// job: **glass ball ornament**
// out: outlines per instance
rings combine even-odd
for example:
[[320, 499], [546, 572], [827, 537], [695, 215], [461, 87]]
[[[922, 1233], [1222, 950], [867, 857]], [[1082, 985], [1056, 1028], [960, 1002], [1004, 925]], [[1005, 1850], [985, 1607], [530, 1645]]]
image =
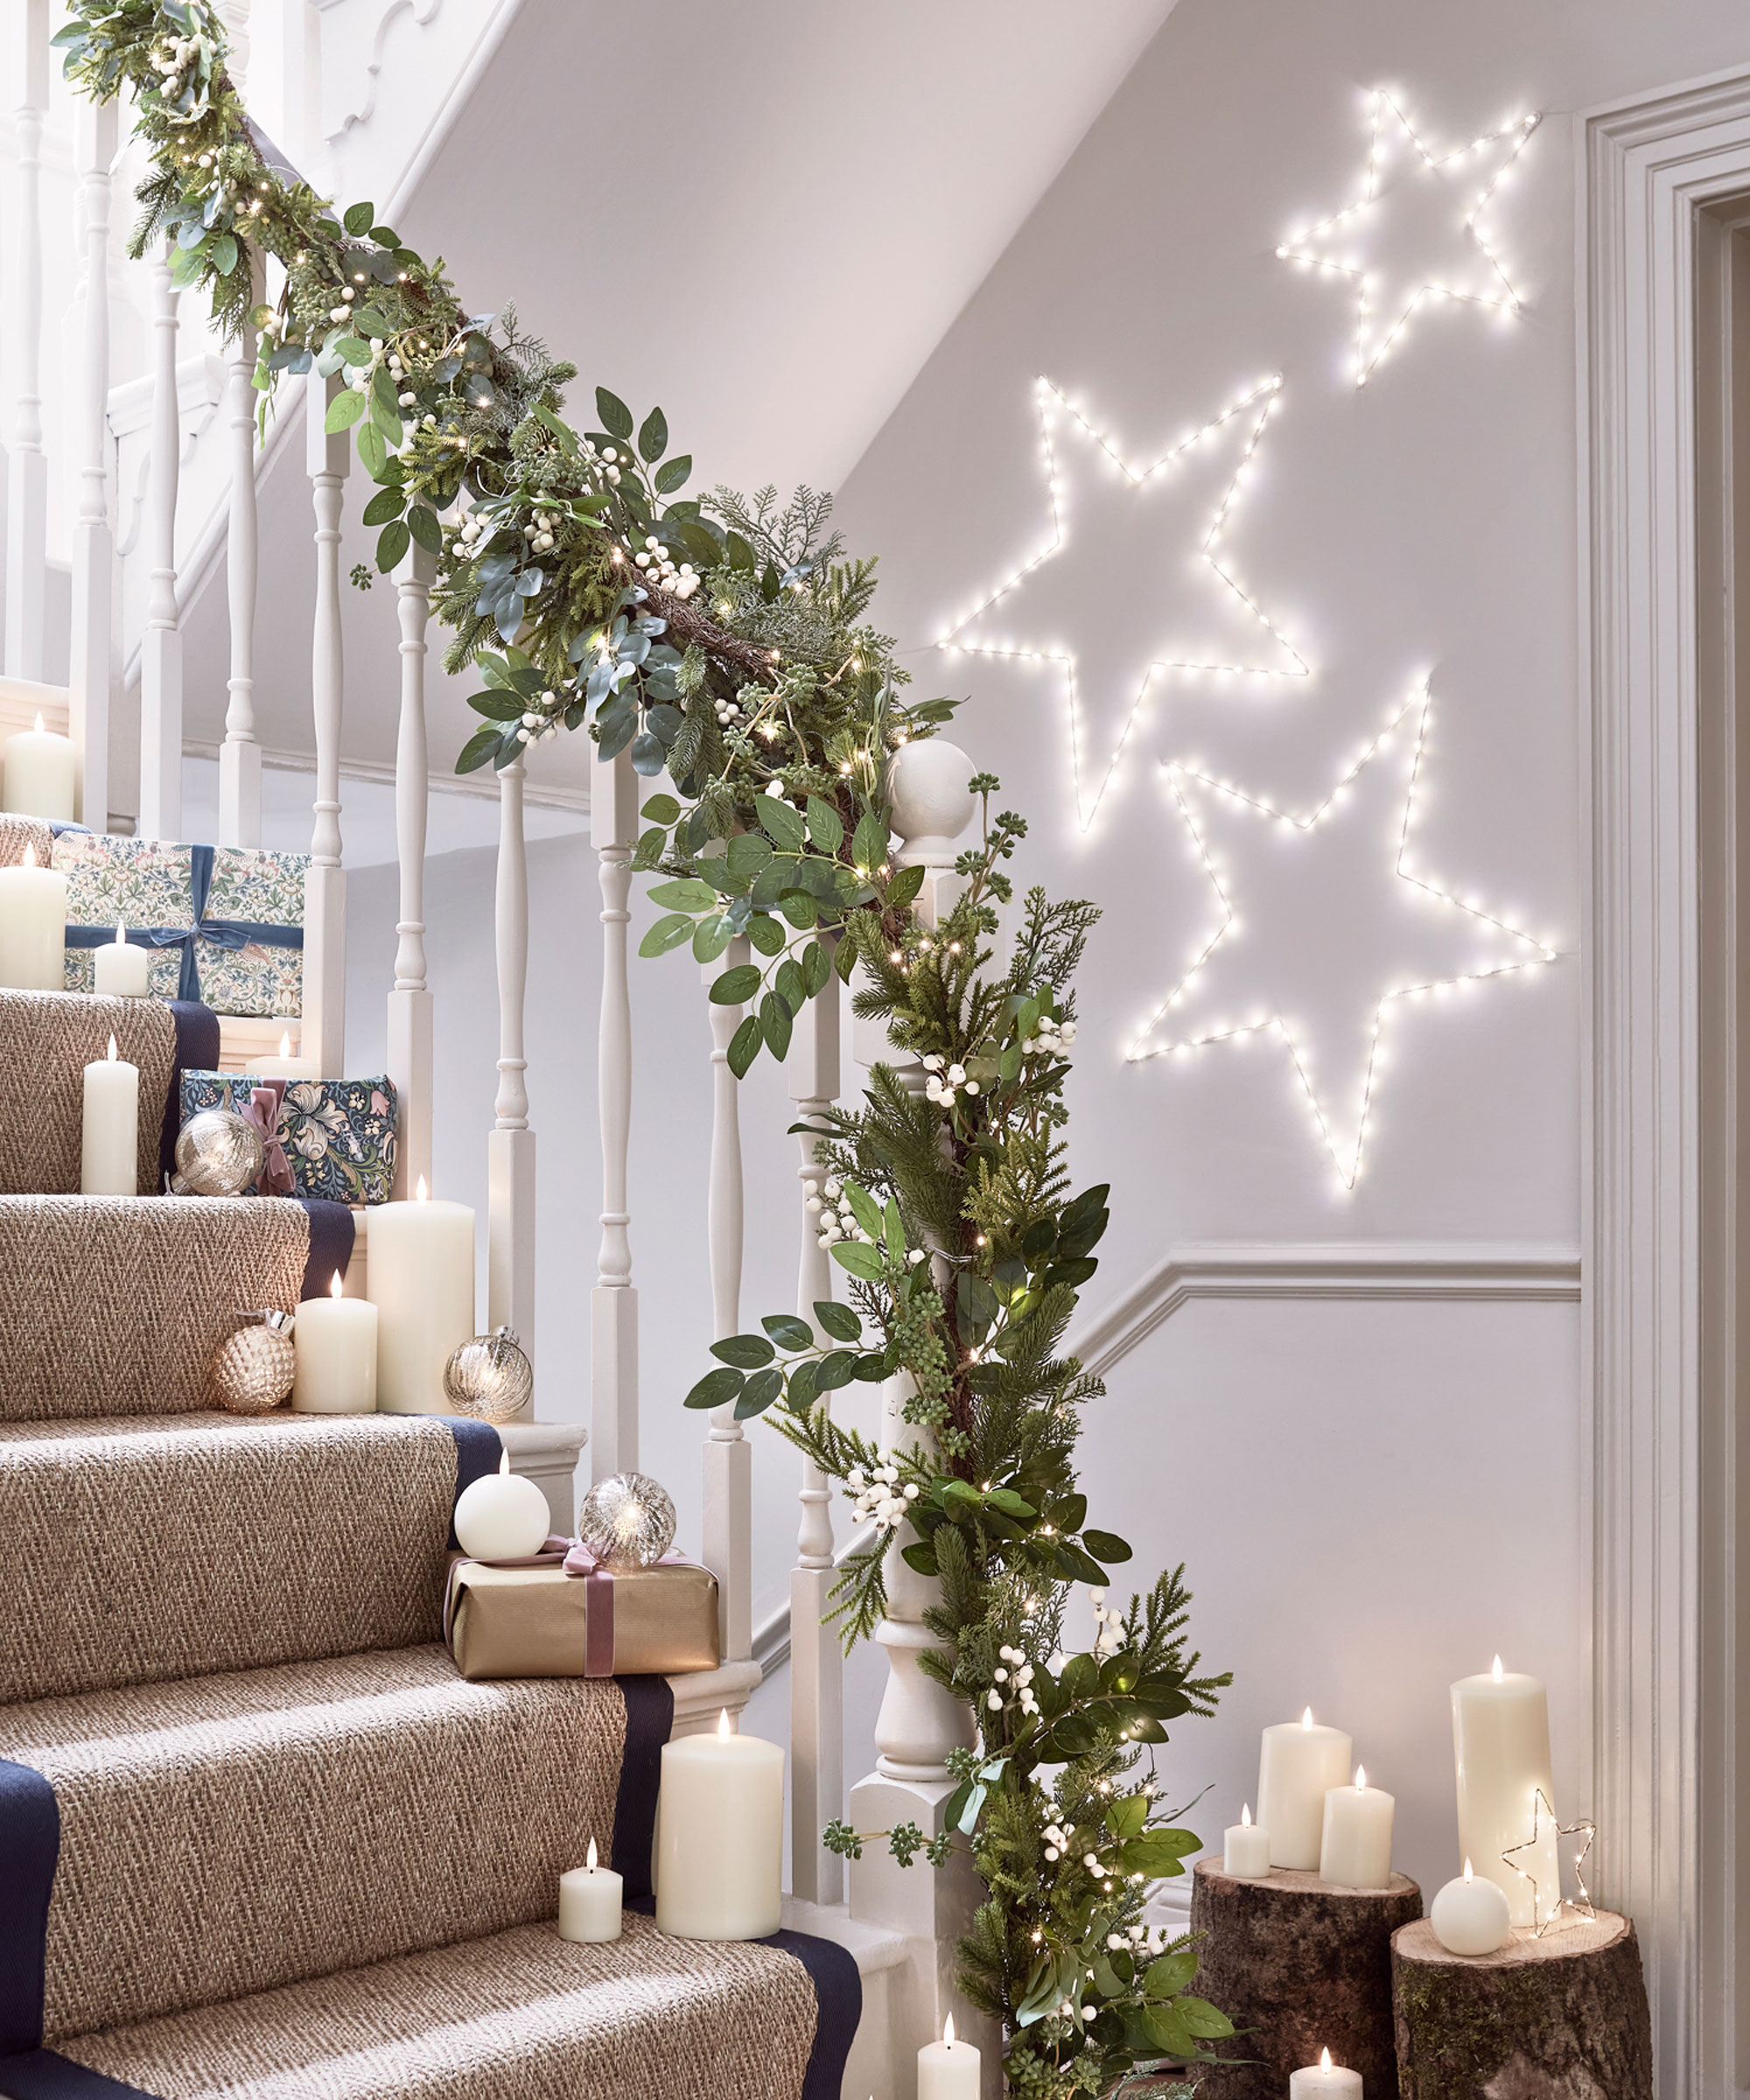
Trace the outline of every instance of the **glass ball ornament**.
[[227, 1338], [215, 1354], [210, 1376], [214, 1404], [228, 1411], [248, 1416], [266, 1413], [282, 1403], [292, 1390], [295, 1363], [294, 1315], [276, 1309], [242, 1317], [254, 1321]]
[[171, 1177], [171, 1193], [178, 1195], [220, 1197], [239, 1195], [257, 1181], [265, 1161], [262, 1133], [255, 1124], [231, 1110], [215, 1109], [199, 1111], [180, 1130], [175, 1145], [176, 1172]]
[[673, 1502], [659, 1481], [637, 1473], [608, 1477], [590, 1488], [578, 1508], [578, 1542], [592, 1551], [600, 1564], [611, 1570], [649, 1567], [662, 1558], [673, 1544], [677, 1523]]
[[444, 1385], [447, 1400], [463, 1415], [498, 1424], [514, 1419], [527, 1404], [532, 1394], [533, 1368], [509, 1326], [500, 1326], [494, 1334], [475, 1336], [455, 1348], [444, 1367]]

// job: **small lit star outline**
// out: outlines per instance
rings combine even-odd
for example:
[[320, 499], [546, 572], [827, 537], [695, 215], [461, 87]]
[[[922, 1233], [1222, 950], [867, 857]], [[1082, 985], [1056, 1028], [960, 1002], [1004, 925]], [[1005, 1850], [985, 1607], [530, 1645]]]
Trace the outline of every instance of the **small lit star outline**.
[[[1303, 816], [1283, 811], [1265, 800], [1177, 761], [1166, 762], [1166, 774], [1196, 854], [1220, 903], [1222, 920], [1184, 975], [1148, 1018], [1126, 1054], [1126, 1062], [1138, 1063], [1255, 1034], [1273, 1033], [1282, 1041], [1319, 1134], [1345, 1189], [1353, 1191], [1360, 1177], [1373, 1102], [1382, 1028], [1391, 1004], [1546, 966], [1560, 959], [1558, 950], [1406, 865], [1432, 702], [1424, 682], [1393, 710], [1384, 725], [1341, 774], [1322, 802]], [[1149, 1040], [1236, 927], [1236, 909], [1180, 783], [1191, 780], [1233, 802], [1309, 834], [1330, 816], [1347, 786], [1372, 761], [1412, 710], [1419, 710], [1413, 758], [1392, 867], [1394, 875], [1443, 904], [1497, 930], [1532, 951], [1522, 957], [1450, 977], [1392, 985], [1381, 995], [1373, 1011], [1354, 1143], [1347, 1158], [1331, 1127], [1293, 1031], [1279, 1012], [1172, 1043], [1152, 1043]]]
[[1534, 1852], [1542, 1838], [1545, 1823], [1554, 1824], [1558, 1839], [1578, 1836], [1584, 1839], [1573, 1869], [1578, 1893], [1577, 1899], [1565, 1899], [1558, 1894], [1547, 1916], [1536, 1924], [1534, 1937], [1542, 1938], [1552, 1928], [1564, 1909], [1570, 1909], [1590, 1922], [1597, 1914], [1581, 1870], [1595, 1840], [1596, 1823], [1583, 1818], [1566, 1825], [1560, 1824], [1541, 1786], [1534, 1790], [1533, 1832], [1529, 1839], [1503, 1850], [1500, 1856], [1502, 1863], [1531, 1884], [1534, 1919], [1538, 1916], [1538, 1883], [1536, 1876], [1518, 1864], [1517, 1854]]
[[[1483, 231], [1481, 220], [1494, 192], [1541, 122], [1541, 113], [1527, 113], [1456, 148], [1437, 153], [1416, 131], [1397, 100], [1382, 88], [1371, 96], [1372, 135], [1360, 197], [1353, 204], [1288, 239], [1276, 249], [1278, 256], [1352, 279], [1355, 289], [1354, 384], [1362, 388], [1405, 330], [1412, 316], [1424, 304], [1449, 300], [1486, 307], [1517, 316], [1523, 307], [1499, 254]], [[1466, 159], [1501, 143], [1508, 148], [1492, 176], [1462, 206], [1462, 230], [1486, 264], [1483, 290], [1470, 290], [1436, 281], [1424, 282], [1414, 290], [1403, 312], [1372, 334], [1374, 278], [1356, 262], [1339, 257], [1348, 253], [1343, 244], [1362, 215], [1376, 206], [1391, 186], [1382, 187], [1380, 178], [1382, 136], [1389, 123], [1399, 129], [1425, 168], [1448, 186]]]
[[[1065, 676], [1071, 746], [1073, 787], [1081, 829], [1088, 830], [1114, 778], [1157, 672], [1219, 673], [1260, 677], [1307, 677], [1312, 667], [1258, 601], [1237, 580], [1222, 538], [1246, 473], [1284, 388], [1283, 376], [1273, 373], [1231, 401], [1208, 421], [1146, 464], [1133, 464], [1048, 377], [1040, 376], [1035, 388], [1050, 514], [1050, 536], [1041, 547], [971, 608], [960, 615], [938, 636], [935, 647], [948, 653], [1060, 664]], [[1252, 622], [1288, 659], [1284, 666], [1236, 664], [1158, 657], [1150, 660], [1110, 755], [1088, 801], [1085, 783], [1092, 774], [1074, 650], [958, 640], [964, 631], [1067, 546], [1065, 496], [1052, 434], [1055, 415], [1067, 413], [1137, 490], [1179, 465], [1208, 437], [1250, 410], [1254, 419], [1234, 474], [1223, 488], [1196, 554]]]

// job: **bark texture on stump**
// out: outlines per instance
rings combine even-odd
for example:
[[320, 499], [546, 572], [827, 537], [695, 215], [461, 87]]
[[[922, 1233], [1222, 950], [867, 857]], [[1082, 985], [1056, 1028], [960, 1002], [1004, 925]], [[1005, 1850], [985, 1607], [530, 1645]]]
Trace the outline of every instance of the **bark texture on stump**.
[[1649, 2013], [1634, 1925], [1618, 1914], [1600, 1911], [1595, 1920], [1536, 1938], [1517, 1936], [1495, 1954], [1469, 1959], [1447, 1955], [1425, 1922], [1410, 1924], [1396, 1934], [1391, 1946], [1401, 2100], [1654, 2100]]
[[1229, 2015], [1242, 2033], [1220, 2049], [1248, 2062], [1207, 2072], [1198, 2085], [1199, 2100], [1282, 2100], [1292, 2070], [1318, 2063], [1321, 2048], [1329, 2048], [1334, 2063], [1361, 2071], [1368, 2100], [1397, 2100], [1398, 2088], [1392, 2020], [1390, 1950], [1393, 1932], [1422, 1915], [1421, 1891], [1412, 1880], [1396, 1873], [1384, 1890], [1354, 1890], [1326, 1884], [1312, 1873], [1279, 1869], [1263, 1880], [1228, 1877], [1217, 1861], [1204, 1861], [1194, 1868], [1192, 1927], [1203, 1935], [1196, 1991]]

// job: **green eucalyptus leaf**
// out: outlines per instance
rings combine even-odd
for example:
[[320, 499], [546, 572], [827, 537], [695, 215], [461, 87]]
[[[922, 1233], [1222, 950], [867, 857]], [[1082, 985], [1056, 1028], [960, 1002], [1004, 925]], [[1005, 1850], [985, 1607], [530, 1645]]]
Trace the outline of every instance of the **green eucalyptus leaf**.
[[345, 210], [342, 223], [347, 234], [361, 239], [367, 236], [374, 220], [374, 206], [368, 202], [356, 202]]
[[833, 1243], [830, 1249], [831, 1257], [850, 1274], [864, 1281], [878, 1281], [881, 1273], [881, 1257], [875, 1248], [857, 1241], [842, 1240]]
[[648, 822], [671, 828], [682, 816], [682, 805], [672, 796], [662, 793], [648, 798], [640, 813]]
[[787, 1055], [793, 1030], [793, 1017], [789, 1007], [775, 990], [767, 992], [760, 1003], [760, 1018], [764, 1038], [774, 1056], [781, 1062]]
[[790, 854], [801, 854], [807, 842], [807, 829], [802, 816], [787, 800], [763, 794], [758, 798], [756, 807], [759, 822], [780, 851]]
[[346, 388], [338, 393], [329, 404], [325, 417], [325, 430], [329, 434], [334, 434], [350, 427], [364, 415], [366, 404], [364, 396], [353, 388]]
[[639, 430], [637, 442], [640, 453], [647, 463], [653, 463], [661, 458], [667, 446], [668, 432], [665, 416], [661, 408], [654, 408]]
[[781, 1348], [789, 1352], [811, 1349], [816, 1342], [813, 1329], [807, 1321], [794, 1314], [777, 1314], [762, 1317], [761, 1325], [767, 1335]]
[[654, 923], [640, 942], [638, 952], [642, 958], [657, 957], [691, 939], [694, 928], [694, 919], [689, 914], [676, 913], [666, 915]]
[[406, 501], [405, 491], [399, 488], [386, 488], [379, 491], [366, 506], [361, 514], [361, 523], [368, 528], [379, 527], [402, 515]]
[[711, 1346], [710, 1353], [723, 1362], [744, 1370], [758, 1369], [773, 1363], [776, 1353], [771, 1341], [765, 1335], [746, 1334], [723, 1338]]
[[738, 1420], [751, 1418], [764, 1411], [780, 1398], [784, 1390], [785, 1377], [782, 1369], [774, 1367], [758, 1372], [748, 1379], [741, 1396], [736, 1404], [735, 1417]]
[[750, 942], [759, 953], [769, 956], [781, 953], [785, 945], [785, 937], [782, 928], [768, 915], [756, 914], [749, 918], [746, 930]]
[[619, 398], [604, 388], [597, 387], [596, 400], [598, 414], [605, 430], [610, 437], [626, 443], [633, 438], [634, 420], [631, 411]]
[[729, 1005], [740, 1004], [748, 999], [759, 990], [761, 981], [761, 971], [751, 962], [733, 966], [715, 980], [710, 988], [708, 998], [713, 1003]]
[[494, 756], [500, 742], [500, 732], [488, 724], [476, 731], [466, 742], [458, 758], [455, 770], [458, 774], [478, 770]]
[[859, 1342], [861, 1336], [861, 1320], [853, 1309], [836, 1301], [815, 1301], [813, 1309], [816, 1319], [825, 1332], [835, 1339], [849, 1343]]
[[407, 523], [396, 519], [385, 526], [379, 536], [376, 550], [376, 564], [380, 572], [388, 574], [398, 565], [407, 552], [410, 537]]
[[759, 1054], [762, 1040], [762, 1033], [758, 1016], [750, 1014], [741, 1023], [732, 1040], [727, 1054], [727, 1063], [738, 1080], [743, 1078]]
[[685, 1396], [683, 1405], [690, 1409], [707, 1409], [730, 1404], [738, 1398], [745, 1383], [745, 1375], [739, 1368], [727, 1368], [710, 1372], [694, 1386]]
[[1132, 1548], [1121, 1536], [1103, 1530], [1089, 1529], [1082, 1533], [1082, 1542], [1088, 1551], [1099, 1562], [1108, 1566], [1124, 1563], [1132, 1558]]
[[703, 965], [715, 961], [724, 953], [733, 936], [726, 914], [718, 914], [699, 920], [692, 940], [694, 958]]
[[844, 825], [838, 812], [821, 796], [810, 794], [806, 800], [808, 836], [817, 848], [828, 854], [836, 853], [844, 840]]
[[425, 551], [436, 557], [442, 550], [442, 532], [436, 514], [427, 503], [415, 501], [409, 509], [407, 519], [413, 538]]
[[696, 914], [713, 909], [718, 904], [717, 892], [706, 883], [692, 877], [668, 880], [653, 886], [648, 892], [652, 901], [667, 908]]

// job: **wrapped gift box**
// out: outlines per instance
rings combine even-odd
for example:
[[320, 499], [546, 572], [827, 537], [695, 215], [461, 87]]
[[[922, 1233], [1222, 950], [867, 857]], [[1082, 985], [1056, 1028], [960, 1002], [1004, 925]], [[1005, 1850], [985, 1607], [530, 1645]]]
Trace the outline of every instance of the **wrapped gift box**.
[[679, 1673], [716, 1669], [719, 1661], [718, 1586], [709, 1570], [680, 1561], [615, 1574], [567, 1575], [556, 1554], [528, 1565], [489, 1564], [452, 1554], [445, 1613], [446, 1636], [456, 1666], [466, 1680]]
[[306, 854], [186, 844], [65, 831], [53, 841], [52, 865], [67, 878], [67, 938], [65, 984], [69, 991], [93, 990], [93, 948], [112, 938], [117, 924], [126, 926], [130, 942], [155, 949], [149, 980], [154, 996], [197, 999], [222, 1014], [295, 1018], [301, 1014]]
[[268, 1081], [252, 1074], [186, 1069], [181, 1074], [180, 1122], [207, 1110], [243, 1110], [256, 1088], [272, 1084], [280, 1093], [276, 1134], [291, 1179], [290, 1194], [326, 1199], [354, 1206], [386, 1203], [391, 1200], [397, 1149], [396, 1091], [386, 1074], [360, 1080]]

